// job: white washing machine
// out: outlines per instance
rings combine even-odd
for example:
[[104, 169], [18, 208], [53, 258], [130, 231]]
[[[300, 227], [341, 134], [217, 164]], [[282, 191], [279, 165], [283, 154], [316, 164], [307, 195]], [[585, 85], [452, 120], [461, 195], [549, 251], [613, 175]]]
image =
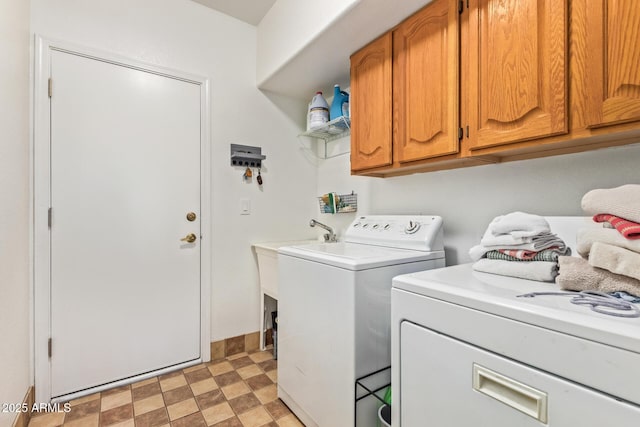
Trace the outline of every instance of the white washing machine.
[[[355, 382], [357, 378], [389, 366], [390, 362], [390, 294], [392, 278], [396, 275], [442, 267], [445, 263], [442, 234], [442, 218], [435, 216], [360, 216], [349, 226], [343, 242], [284, 247], [279, 249], [278, 373], [278, 395], [306, 426], [343, 427], [353, 425], [355, 417]], [[381, 405], [372, 397], [358, 402], [358, 425], [376, 426], [376, 408]]]
[[392, 423], [394, 427], [436, 426], [459, 427], [510, 427], [547, 426], [562, 427], [615, 425], [621, 427], [639, 426], [640, 420], [640, 319], [616, 317], [592, 311], [589, 306], [571, 304], [567, 296], [541, 295], [529, 298], [517, 296], [533, 292], [554, 292], [560, 289], [554, 284], [511, 278], [472, 271], [471, 263], [432, 271], [427, 271], [394, 278], [392, 293], [392, 386], [393, 394]]

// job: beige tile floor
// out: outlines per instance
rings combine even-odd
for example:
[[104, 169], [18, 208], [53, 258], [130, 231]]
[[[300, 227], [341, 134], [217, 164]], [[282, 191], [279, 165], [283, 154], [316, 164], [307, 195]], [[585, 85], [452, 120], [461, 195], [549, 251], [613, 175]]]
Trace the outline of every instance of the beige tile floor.
[[223, 359], [187, 368], [132, 384], [108, 390], [71, 401], [71, 410], [67, 413], [62, 412], [39, 414], [32, 417], [29, 427], [89, 427], [102, 426], [125, 427], [198, 427], [202, 426], [231, 427], [275, 427], [304, 426], [277, 397], [276, 383], [277, 364], [269, 351], [242, 353]]

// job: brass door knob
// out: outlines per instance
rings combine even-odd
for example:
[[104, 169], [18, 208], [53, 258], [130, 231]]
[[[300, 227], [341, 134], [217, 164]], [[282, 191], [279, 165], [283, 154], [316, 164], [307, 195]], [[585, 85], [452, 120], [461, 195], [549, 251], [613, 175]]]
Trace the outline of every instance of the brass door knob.
[[188, 234], [188, 235], [181, 239], [179, 240], [184, 241], [190, 243], [191, 243], [195, 242], [197, 238], [195, 234], [193, 233]]

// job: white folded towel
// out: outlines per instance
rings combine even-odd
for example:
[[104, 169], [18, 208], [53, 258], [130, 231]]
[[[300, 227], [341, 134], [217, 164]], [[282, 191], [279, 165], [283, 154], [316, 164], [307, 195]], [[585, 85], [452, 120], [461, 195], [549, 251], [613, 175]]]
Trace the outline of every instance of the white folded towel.
[[601, 268], [614, 273], [640, 280], [640, 254], [620, 247], [599, 242], [595, 242], [592, 246], [588, 261], [591, 266]]
[[586, 213], [591, 215], [602, 214], [610, 214], [635, 222], [640, 222], [640, 184], [628, 184], [610, 189], [597, 189], [587, 192], [583, 197], [581, 203], [582, 208]]
[[633, 240], [627, 239], [623, 236], [616, 229], [606, 228], [585, 228], [578, 231], [576, 242], [577, 243], [576, 248], [578, 253], [585, 258], [589, 257], [589, 255], [592, 245], [596, 242], [605, 243], [627, 249], [631, 251], [640, 253], [640, 239]]
[[522, 262], [518, 262], [483, 258], [473, 264], [472, 269], [476, 271], [537, 281], [553, 282], [558, 274], [558, 264], [555, 262], [540, 261]]
[[543, 233], [550, 233], [550, 228], [548, 223], [542, 216], [519, 212], [513, 212], [508, 214], [496, 217], [488, 226], [488, 230], [495, 236], [505, 234], [509, 234], [515, 237], [528, 237]]

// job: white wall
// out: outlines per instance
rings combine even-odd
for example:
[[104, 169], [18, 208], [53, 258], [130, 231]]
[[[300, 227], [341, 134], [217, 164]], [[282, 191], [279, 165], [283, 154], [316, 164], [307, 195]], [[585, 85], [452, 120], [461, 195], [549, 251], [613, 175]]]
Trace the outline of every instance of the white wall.
[[[317, 2], [294, 0], [277, 0], [258, 25], [257, 78], [258, 83], [263, 82], [295, 56], [307, 45], [330, 26], [332, 22], [361, 0], [325, 0], [321, 2]], [[322, 61], [323, 57], [317, 60]]]
[[[349, 176], [349, 156], [325, 160], [319, 169], [318, 193], [353, 188], [359, 189], [359, 213], [378, 214], [430, 214], [441, 215], [444, 220], [444, 235], [447, 266], [469, 262], [468, 249], [478, 243], [488, 224], [495, 216], [517, 210], [548, 216], [584, 215], [580, 207], [581, 198], [588, 191], [595, 188], [609, 188], [628, 183], [640, 183], [638, 168], [640, 161], [640, 144], [546, 158], [418, 174], [392, 178], [371, 178]], [[345, 225], [339, 215], [335, 215], [326, 222], [344, 229]]]
[[[45, 37], [67, 41], [118, 54], [141, 61], [205, 76], [210, 79], [211, 96], [213, 223], [212, 341], [259, 330], [259, 293], [256, 262], [250, 247], [251, 242], [310, 238], [316, 235], [308, 226], [308, 219], [314, 211], [317, 170], [307, 159], [296, 136], [303, 121], [306, 104], [273, 95], [267, 96], [255, 88], [256, 57], [256, 28], [188, 0], [112, 0], [103, 2], [74, 0], [32, 0], [32, 31]], [[254, 181], [247, 183], [242, 180], [243, 170], [230, 166], [230, 143], [261, 146], [267, 157], [262, 170], [264, 185], [260, 189]], [[239, 216], [241, 198], [250, 198], [252, 215]]]
[[404, 0], [400, 1], [378, 0], [327, 0], [320, 2], [309, 0], [277, 0], [258, 26], [257, 83], [259, 87], [300, 99], [309, 100], [318, 89], [330, 97], [334, 84], [349, 85], [349, 56], [431, 1], [427, 0]]
[[[370, 194], [373, 181], [369, 177], [349, 176], [350, 164], [349, 152], [350, 148], [350, 137], [327, 142], [327, 152], [329, 159], [318, 161], [318, 188], [316, 192], [320, 195], [331, 192], [335, 192], [339, 194], [349, 194], [353, 192], [357, 194], [358, 209], [356, 213], [324, 214], [319, 214], [316, 218], [320, 221], [335, 228], [338, 232], [338, 239], [342, 238], [344, 232], [350, 223], [355, 219], [356, 215], [371, 214], [371, 199]], [[321, 157], [324, 153], [324, 146], [321, 142], [318, 149]]]
[[[0, 0], [0, 89], [0, 337], [2, 341], [0, 348], [0, 403], [21, 403], [32, 381], [30, 374], [30, 313], [29, 254], [29, 2], [22, 0]], [[0, 426], [10, 426], [17, 414], [0, 412]]]

